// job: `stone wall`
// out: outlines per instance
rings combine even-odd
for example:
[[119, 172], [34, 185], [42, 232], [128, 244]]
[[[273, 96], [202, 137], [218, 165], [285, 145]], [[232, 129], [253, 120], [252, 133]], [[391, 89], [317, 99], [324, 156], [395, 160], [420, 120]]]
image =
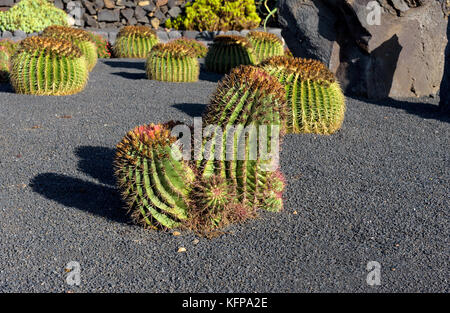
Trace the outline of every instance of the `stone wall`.
[[[68, 0], [48, 0], [56, 5], [55, 6], [64, 10], [73, 18], [72, 22], [75, 26], [99, 28], [103, 29], [110, 28], [119, 28], [124, 25], [145, 25], [152, 26], [154, 29], [163, 28], [167, 19], [176, 17], [180, 14], [186, 3], [192, 0], [81, 0], [74, 1]], [[0, 10], [6, 10], [21, 0], [0, 0]]]

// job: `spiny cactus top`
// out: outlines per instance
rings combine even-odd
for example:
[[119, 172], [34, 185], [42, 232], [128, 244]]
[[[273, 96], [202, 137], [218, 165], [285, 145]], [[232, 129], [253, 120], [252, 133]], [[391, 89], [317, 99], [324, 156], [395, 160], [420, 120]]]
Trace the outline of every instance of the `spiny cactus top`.
[[95, 43], [90, 35], [87, 31], [80, 29], [70, 27], [54, 25], [48, 27], [43, 31], [42, 36], [68, 40], [81, 49], [86, 59], [89, 71], [91, 71], [95, 66], [97, 62], [97, 48]]
[[0, 83], [7, 82], [9, 79], [9, 61], [10, 57], [7, 48], [3, 46], [0, 46]]
[[275, 56], [280, 56], [284, 54], [283, 42], [279, 37], [274, 34], [258, 31], [251, 31], [247, 36], [249, 40], [252, 44], [255, 51], [257, 58], [259, 63], [260, 62], [270, 57]]
[[113, 47], [113, 51], [116, 57], [125, 58], [146, 58], [152, 47], [159, 41], [155, 31], [153, 31], [150, 27], [144, 26], [124, 26], [119, 32], [115, 43]]
[[260, 66], [270, 74], [278, 78], [281, 83], [285, 85], [287, 93], [287, 99], [289, 104], [288, 127], [289, 131], [295, 133], [307, 133], [330, 134], [338, 130], [341, 126], [343, 122], [345, 114], [345, 98], [341, 89], [333, 73], [321, 62], [316, 60], [287, 57], [272, 57], [262, 62]]
[[12, 86], [17, 93], [43, 95], [67, 95], [76, 93], [82, 90], [86, 85], [88, 78], [88, 71], [85, 58], [81, 50], [70, 42], [66, 40], [47, 37], [28, 37], [20, 42], [18, 49], [11, 59], [11, 70], [10, 77]]
[[211, 71], [219, 73], [228, 73], [233, 68], [240, 65], [252, 65], [257, 63], [257, 58], [254, 52], [253, 46], [247, 38], [241, 36], [231, 35], [218, 35], [214, 40], [212, 45], [209, 49], [205, 59], [206, 68]]
[[199, 58], [203, 58], [206, 56], [208, 49], [206, 45], [194, 39], [191, 39], [183, 37], [181, 38], [175, 39], [171, 41], [170, 42], [170, 43], [174, 43], [186, 46], [192, 48], [195, 52], [197, 57]]
[[174, 42], [172, 42], [165, 44], [156, 44], [152, 49], [147, 58], [146, 67], [147, 77], [150, 79], [171, 82], [194, 82], [198, 80], [199, 74], [199, 64], [195, 50], [188, 46], [179, 44]]

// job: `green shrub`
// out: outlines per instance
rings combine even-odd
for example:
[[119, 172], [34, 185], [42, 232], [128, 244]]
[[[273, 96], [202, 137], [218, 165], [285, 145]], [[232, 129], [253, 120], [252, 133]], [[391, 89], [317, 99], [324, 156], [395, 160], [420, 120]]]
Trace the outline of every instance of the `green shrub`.
[[23, 0], [7, 11], [0, 12], [0, 31], [8, 30], [9, 31], [21, 30], [27, 33], [39, 32], [51, 25], [68, 25], [67, 16], [66, 12], [57, 8], [52, 4], [46, 0]]
[[255, 0], [233, 0], [229, 1], [223, 0], [197, 0], [187, 4], [185, 10], [184, 14], [179, 15], [176, 19], [169, 19], [166, 23], [166, 27], [169, 28], [204, 31], [216, 31], [220, 30], [224, 31], [233, 30], [251, 29], [259, 26], [261, 20], [256, 11]]

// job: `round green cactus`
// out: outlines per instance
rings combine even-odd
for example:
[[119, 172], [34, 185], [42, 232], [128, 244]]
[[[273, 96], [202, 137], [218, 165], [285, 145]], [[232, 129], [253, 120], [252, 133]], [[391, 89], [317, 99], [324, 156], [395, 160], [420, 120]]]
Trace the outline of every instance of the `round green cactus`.
[[282, 40], [274, 34], [258, 31], [251, 31], [247, 36], [249, 40], [253, 46], [257, 59], [258, 63], [270, 57], [276, 56], [280, 56], [284, 55], [284, 49]]
[[282, 56], [270, 58], [260, 64], [262, 68], [275, 77], [285, 86], [288, 105], [288, 132], [293, 133], [304, 133], [331, 134], [340, 129], [344, 120], [346, 108], [345, 99], [344, 95], [333, 73], [322, 63], [316, 60], [287, 57]]
[[198, 80], [199, 76], [199, 63], [195, 51], [189, 47], [175, 43], [168, 43], [166, 44], [156, 44], [152, 49], [147, 58], [146, 65], [146, 71], [148, 79], [170, 82], [194, 82]]
[[96, 45], [92, 38], [87, 31], [80, 29], [62, 26], [53, 25], [48, 27], [43, 31], [42, 36], [45, 37], [52, 37], [52, 38], [69, 40], [70, 41], [81, 50], [85, 57], [87, 62], [88, 70], [91, 71], [95, 67], [98, 58], [97, 49]]
[[205, 63], [207, 70], [219, 73], [228, 73], [231, 69], [240, 65], [253, 65], [257, 63], [257, 59], [253, 49], [252, 45], [247, 38], [241, 36], [227, 35], [218, 35], [214, 40], [212, 45], [209, 49], [205, 59]]
[[20, 42], [18, 49], [11, 59], [11, 70], [10, 77], [11, 83], [15, 91], [22, 94], [47, 95], [68, 95], [77, 93], [84, 89], [88, 80], [88, 72], [85, 58], [81, 50], [69, 41], [46, 37], [28, 37]]
[[150, 27], [144, 26], [124, 26], [119, 32], [113, 47], [113, 52], [115, 57], [122, 58], [146, 58], [148, 54], [151, 50], [154, 45], [158, 43], [158, 38], [156, 34]]
[[[211, 138], [204, 139], [203, 148], [203, 155], [221, 155], [220, 159], [215, 158], [211, 160], [206, 157], [198, 161], [197, 165], [202, 176], [207, 177], [218, 175], [224, 178], [231, 185], [240, 202], [249, 207], [262, 207], [271, 211], [279, 211], [282, 207], [281, 199], [271, 184], [279, 185], [279, 180], [273, 173], [277, 168], [273, 168], [277, 155], [270, 156], [266, 159], [259, 154], [251, 154], [258, 151], [252, 150], [252, 143], [263, 144], [262, 137], [265, 131], [265, 150], [270, 153], [273, 146], [273, 140], [277, 141], [284, 132], [285, 115], [287, 110], [284, 87], [274, 78], [261, 69], [251, 66], [241, 66], [236, 68], [220, 82], [202, 119], [206, 125], [216, 125], [220, 127], [220, 132], [213, 132]], [[278, 126], [279, 135], [275, 133], [273, 126]], [[238, 144], [241, 137], [245, 141], [243, 145]], [[230, 151], [230, 147], [235, 148]]]
[[190, 192], [191, 185], [195, 178], [194, 174], [185, 161], [174, 158], [173, 149], [176, 149], [172, 145], [177, 139], [170, 134], [172, 125], [170, 123], [154, 125], [140, 126], [129, 132], [117, 146], [117, 152], [115, 160], [116, 175], [124, 198], [135, 219], [142, 224], [154, 228], [169, 228], [180, 227], [183, 221], [187, 219], [188, 203], [188, 196]]
[[182, 45], [193, 49], [195, 52], [197, 58], [204, 58], [206, 55], [208, 51], [208, 47], [203, 43], [194, 39], [191, 39], [183, 37], [181, 38], [175, 39], [171, 41], [170, 42], [170, 43], [174, 43]]

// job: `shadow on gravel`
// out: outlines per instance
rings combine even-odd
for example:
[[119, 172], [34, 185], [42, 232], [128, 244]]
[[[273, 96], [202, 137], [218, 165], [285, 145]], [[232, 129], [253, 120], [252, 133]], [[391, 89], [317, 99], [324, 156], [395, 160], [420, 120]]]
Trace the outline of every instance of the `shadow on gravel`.
[[32, 179], [30, 186], [34, 192], [41, 194], [46, 198], [57, 202], [67, 207], [72, 207], [84, 211], [88, 213], [107, 218], [115, 222], [124, 223], [131, 223], [131, 220], [124, 210], [122, 209], [123, 205], [121, 201], [119, 193], [116, 188], [105, 186], [60, 174], [50, 173], [45, 173], [38, 175]]
[[80, 159], [78, 163], [78, 169], [82, 172], [98, 180], [100, 183], [108, 185], [115, 186], [116, 181], [114, 176], [113, 163], [115, 153], [114, 149], [103, 147], [85, 146], [81, 146], [75, 149], [76, 156]]
[[174, 104], [173, 107], [184, 113], [185, 113], [192, 117], [201, 117], [206, 107], [206, 105], [205, 104], [193, 103], [181, 103], [179, 104]]
[[369, 100], [355, 97], [354, 99], [381, 106], [389, 107], [403, 110], [411, 114], [413, 114], [425, 119], [435, 119], [444, 122], [450, 123], [450, 117], [448, 114], [444, 114], [439, 108], [439, 106], [430, 103], [426, 103], [403, 101], [394, 99], [374, 100]]
[[0, 84], [0, 93], [14, 93], [14, 91], [11, 85], [9, 84]]
[[122, 77], [128, 79], [136, 80], [147, 79], [146, 74], [144, 73], [138, 73], [120, 72], [115, 72], [111, 74], [114, 75]]
[[206, 70], [202, 69], [200, 72], [199, 79], [203, 81], [215, 82], [216, 84], [223, 76], [223, 75], [211, 72], [207, 72]]
[[104, 61], [104, 64], [114, 68], [123, 68], [134, 69], [145, 70], [145, 61], [136, 59], [136, 61]]

